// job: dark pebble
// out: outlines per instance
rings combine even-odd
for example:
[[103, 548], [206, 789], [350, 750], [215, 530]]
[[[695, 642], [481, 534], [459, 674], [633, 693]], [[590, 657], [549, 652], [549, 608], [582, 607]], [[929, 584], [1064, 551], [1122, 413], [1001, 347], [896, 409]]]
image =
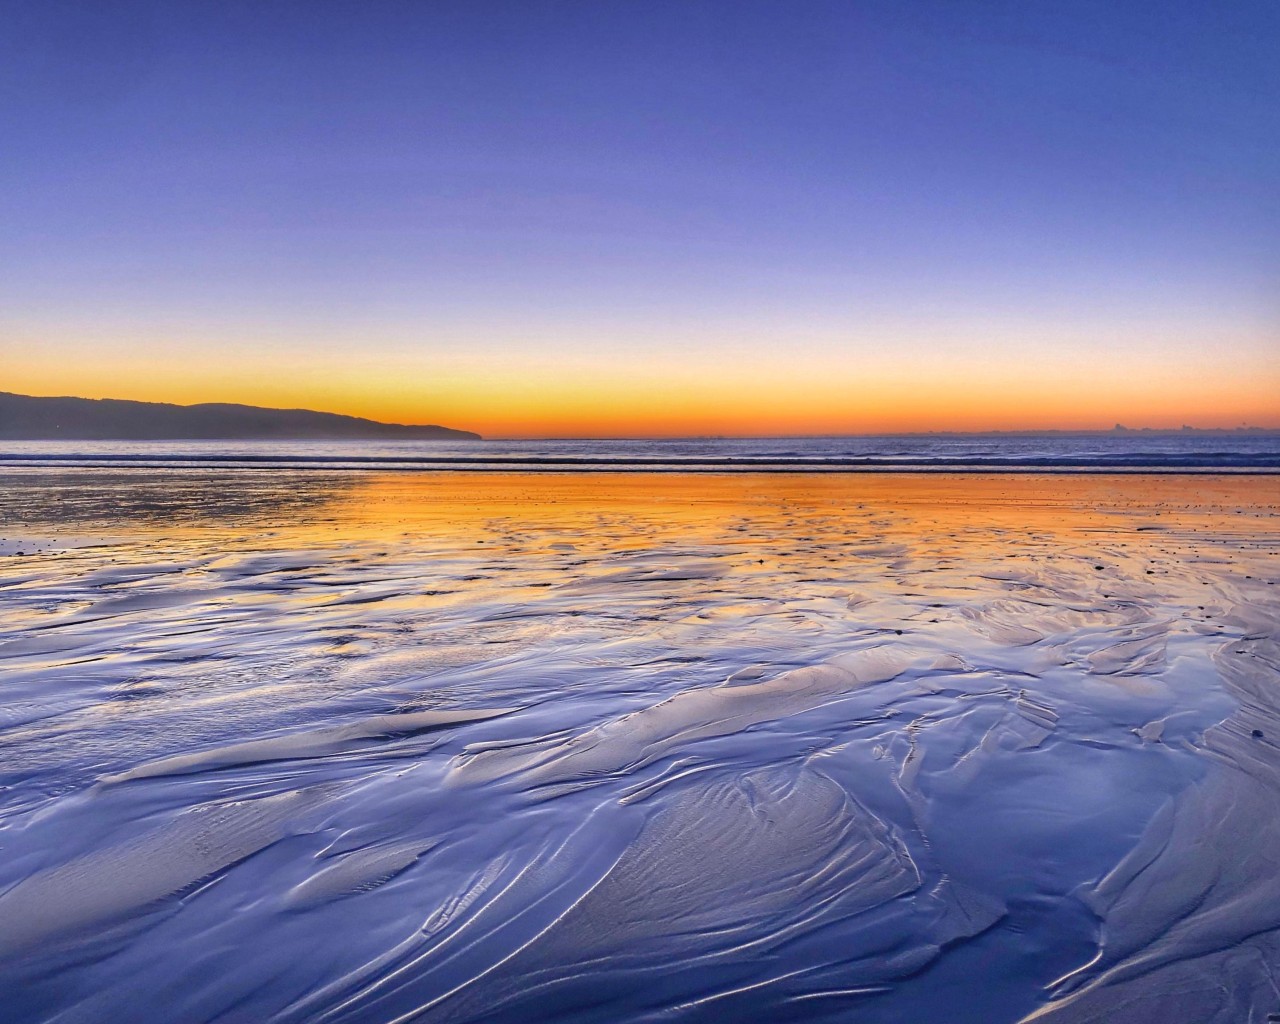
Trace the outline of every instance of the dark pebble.
[[1258, 739], [1263, 738], [1264, 734], [1262, 730], [1258, 729], [1253, 729], [1251, 734], [1253, 738]]
[[1099, 571], [1103, 570], [1104, 566], [1100, 565], [1095, 565], [1095, 570]]

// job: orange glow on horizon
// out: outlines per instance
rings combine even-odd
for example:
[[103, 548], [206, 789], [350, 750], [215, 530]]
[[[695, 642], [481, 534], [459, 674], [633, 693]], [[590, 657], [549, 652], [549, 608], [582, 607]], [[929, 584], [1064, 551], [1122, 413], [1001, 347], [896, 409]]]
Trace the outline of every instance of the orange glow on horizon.
[[1209, 340], [1186, 338], [1178, 345], [1040, 339], [1033, 355], [1016, 337], [925, 344], [891, 338], [879, 344], [811, 337], [784, 344], [719, 338], [683, 349], [680, 340], [592, 349], [579, 340], [553, 351], [476, 342], [437, 352], [386, 343], [378, 348], [345, 340], [227, 342], [214, 336], [182, 338], [180, 344], [131, 335], [92, 337], [47, 348], [0, 335], [5, 367], [0, 390], [37, 395], [64, 395], [177, 403], [230, 402], [279, 408], [304, 408], [409, 424], [431, 423], [478, 432], [486, 437], [767, 436], [949, 431], [1145, 428], [1280, 428], [1280, 347], [1257, 335], [1237, 345], [1233, 358], [1220, 358]]
[[246, 384], [236, 388], [196, 384], [176, 387], [157, 382], [99, 386], [19, 386], [10, 379], [4, 388], [24, 393], [191, 404], [220, 401], [277, 408], [306, 408], [393, 423], [436, 424], [479, 432], [486, 437], [642, 437], [827, 435], [950, 431], [1107, 430], [1119, 423], [1131, 428], [1176, 429], [1185, 424], [1204, 429], [1280, 428], [1280, 410], [1272, 396], [1280, 393], [1280, 383], [1261, 384], [1245, 394], [1230, 388], [1144, 395], [1108, 393], [1088, 397], [1067, 388], [1029, 387], [1014, 399], [988, 389], [920, 385], [913, 389], [891, 388], [791, 387], [741, 394], [671, 392], [652, 402], [648, 394], [615, 388], [577, 394], [475, 395], [378, 394], [339, 386], [303, 388], [280, 382]]

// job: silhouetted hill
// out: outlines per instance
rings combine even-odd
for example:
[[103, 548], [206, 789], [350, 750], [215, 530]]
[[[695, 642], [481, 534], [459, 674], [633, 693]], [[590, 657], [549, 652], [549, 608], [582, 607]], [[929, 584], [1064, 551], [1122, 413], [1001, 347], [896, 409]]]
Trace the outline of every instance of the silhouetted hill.
[[479, 434], [435, 425], [410, 425], [388, 424], [351, 416], [305, 410], [281, 410], [234, 404], [210, 403], [187, 406], [111, 399], [96, 400], [66, 397], [36, 397], [0, 392], [0, 439], [43, 440], [62, 439], [93, 440], [287, 439], [296, 440], [349, 440], [356, 439], [405, 440], [481, 439]]

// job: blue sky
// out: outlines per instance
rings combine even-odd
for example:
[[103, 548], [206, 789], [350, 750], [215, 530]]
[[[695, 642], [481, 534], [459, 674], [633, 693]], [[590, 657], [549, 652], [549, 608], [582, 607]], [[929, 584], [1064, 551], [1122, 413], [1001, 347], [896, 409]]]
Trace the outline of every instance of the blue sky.
[[[1258, 383], [1280, 384], [1280, 5], [1178, 3], [471, 3], [0, 3], [0, 352], [15, 390], [312, 403], [409, 418], [439, 409], [488, 423], [499, 404], [522, 410], [532, 432], [583, 403], [564, 391], [566, 379], [627, 403], [625, 382], [643, 370], [730, 409], [719, 366], [759, 364], [762, 378], [737, 382], [757, 398], [782, 374], [776, 412], [807, 389], [805, 373], [847, 385], [850, 429], [871, 429], [855, 412], [889, 408], [915, 373], [928, 395], [942, 392], [930, 365], [1000, 371], [1001, 386], [1043, 391], [1057, 419], [1180, 414], [1199, 384], [1211, 383], [1222, 423], [1278, 412]], [[1063, 363], [1092, 362], [1107, 379], [1157, 373], [1101, 410], [1052, 388]], [[839, 400], [828, 394], [823, 424], [839, 426]], [[904, 376], [884, 367], [886, 349], [900, 353]], [[679, 402], [662, 414], [696, 427]]]

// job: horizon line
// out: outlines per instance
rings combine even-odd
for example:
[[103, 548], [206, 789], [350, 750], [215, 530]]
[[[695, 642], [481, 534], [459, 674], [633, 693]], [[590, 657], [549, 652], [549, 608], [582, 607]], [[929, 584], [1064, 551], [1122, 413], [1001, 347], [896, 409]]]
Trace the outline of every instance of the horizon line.
[[[971, 429], [947, 427], [913, 430], [816, 431], [779, 433], [723, 432], [673, 433], [650, 432], [632, 433], [485, 433], [478, 439], [484, 441], [624, 441], [731, 440], [769, 440], [872, 437], [949, 436], [1076, 434], [1114, 435], [1136, 433], [1178, 434], [1183, 433], [1279, 433], [1280, 425], [1260, 425], [1245, 423], [1230, 427], [1201, 427], [1183, 422], [1176, 426], [1129, 426], [1117, 421], [1113, 427], [995, 427]], [[179, 402], [159, 400], [109, 397], [97, 398], [65, 394], [32, 395], [0, 389], [0, 394], [21, 398], [99, 402], [118, 402], [188, 408], [207, 406], [229, 406], [278, 412], [306, 412], [357, 419], [385, 426], [417, 428], [440, 426], [436, 424], [379, 419], [366, 415], [300, 406], [267, 406], [238, 401]], [[154, 438], [159, 441], [202, 440], [175, 438]], [[446, 429], [477, 433], [466, 427], [450, 427]]]

